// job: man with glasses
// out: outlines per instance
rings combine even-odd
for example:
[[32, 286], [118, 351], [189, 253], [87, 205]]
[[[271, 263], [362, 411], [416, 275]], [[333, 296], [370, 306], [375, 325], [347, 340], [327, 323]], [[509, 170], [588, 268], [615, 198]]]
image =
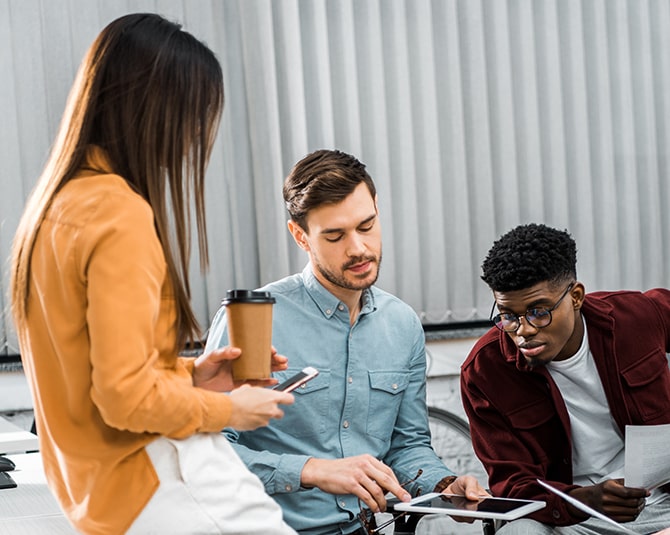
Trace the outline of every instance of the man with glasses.
[[547, 507], [522, 519], [509, 523], [496, 533], [503, 535], [558, 533], [562, 535], [622, 533], [616, 526], [586, 515], [537, 483], [539, 478], [638, 533], [651, 533], [670, 525], [670, 497], [667, 486], [652, 490], [626, 487], [623, 482], [625, 425], [670, 424], [670, 374], [666, 353], [670, 352], [670, 291], [660, 288], [643, 293], [633, 291], [585, 293], [584, 285], [576, 278], [576, 245], [569, 233], [538, 224], [517, 226], [494, 243], [482, 265], [482, 278], [492, 290], [495, 302], [490, 316], [495, 326], [478, 341], [462, 366], [461, 383], [464, 406], [469, 418], [474, 448], [490, 474], [489, 485], [494, 495], [546, 501]]
[[[364, 165], [352, 156], [339, 151], [319, 149], [296, 164], [284, 183], [283, 194], [289, 214], [288, 228], [296, 244], [309, 255], [309, 262], [302, 272], [263, 287], [277, 300], [273, 312], [273, 343], [279, 352], [289, 358], [289, 369], [276, 375], [280, 382], [307, 365], [319, 369], [319, 375], [295, 391], [295, 404], [269, 427], [252, 431], [225, 430], [242, 460], [264, 482], [266, 491], [282, 506], [285, 521], [302, 534], [316, 535], [377, 533], [370, 514], [385, 509], [387, 491], [406, 502], [413, 495], [442, 490], [465, 495], [474, 500], [485, 491], [472, 476], [457, 477], [442, 462], [431, 447], [425, 396], [426, 367], [424, 334], [418, 316], [407, 304], [375, 286], [381, 260], [381, 231], [375, 186]], [[207, 350], [227, 345], [225, 309], [221, 309], [215, 318], [208, 337]]]

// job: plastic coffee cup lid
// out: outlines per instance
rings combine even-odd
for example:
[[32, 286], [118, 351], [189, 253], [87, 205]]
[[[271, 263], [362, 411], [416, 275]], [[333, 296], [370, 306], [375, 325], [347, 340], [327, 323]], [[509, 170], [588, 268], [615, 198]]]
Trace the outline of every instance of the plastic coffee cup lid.
[[227, 305], [237, 303], [275, 303], [276, 301], [274, 297], [272, 297], [270, 292], [266, 291], [262, 291], [239, 289], [235, 289], [226, 291], [226, 296], [222, 302], [223, 305]]

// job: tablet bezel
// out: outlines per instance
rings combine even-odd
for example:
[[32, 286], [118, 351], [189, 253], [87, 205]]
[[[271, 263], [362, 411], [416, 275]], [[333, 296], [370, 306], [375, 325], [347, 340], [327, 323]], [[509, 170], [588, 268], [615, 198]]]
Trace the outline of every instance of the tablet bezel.
[[[422, 506], [421, 504], [434, 498], [441, 496], [458, 496], [454, 495], [435, 493], [429, 493], [413, 499], [409, 502], [402, 502], [395, 505], [394, 509], [398, 511], [432, 514], [446, 514], [452, 516], [479, 518], [485, 518], [505, 520], [513, 520], [525, 516], [546, 506], [545, 501], [529, 500], [511, 499], [496, 497], [481, 497], [483, 499], [518, 503], [520, 506], [503, 513], [494, 512], [476, 511], [465, 509], [444, 509], [437, 507]], [[459, 497], [465, 499], [464, 495]]]

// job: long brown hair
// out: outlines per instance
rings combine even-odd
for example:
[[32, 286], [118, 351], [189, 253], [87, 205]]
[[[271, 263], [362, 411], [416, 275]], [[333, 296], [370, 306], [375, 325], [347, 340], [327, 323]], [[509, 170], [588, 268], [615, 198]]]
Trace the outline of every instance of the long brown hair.
[[190, 302], [189, 265], [191, 246], [191, 201], [194, 205], [202, 271], [209, 265], [204, 205], [204, 183], [205, 171], [223, 108], [223, 81], [221, 65], [208, 47], [175, 24], [156, 14], [140, 13], [120, 17], [103, 29], [89, 49], [77, 73], [55, 141], [44, 169], [27, 203], [14, 240], [11, 285], [13, 313], [19, 332], [27, 317], [31, 256], [37, 234], [53, 197], [77, 172], [82, 165], [88, 147], [95, 144], [105, 150], [113, 171], [123, 177], [152, 207], [156, 229], [163, 248], [176, 299], [178, 348], [199, 336], [200, 330]]

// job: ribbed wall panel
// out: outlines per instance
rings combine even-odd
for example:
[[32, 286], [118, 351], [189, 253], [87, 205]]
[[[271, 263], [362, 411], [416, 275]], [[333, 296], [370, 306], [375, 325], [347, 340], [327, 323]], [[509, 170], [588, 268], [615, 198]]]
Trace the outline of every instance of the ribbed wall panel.
[[[568, 229], [579, 243], [579, 275], [589, 289], [670, 287], [670, 186], [668, 181], [670, 128], [670, 8], [667, 0], [125, 0], [0, 0], [0, 249], [3, 310], [7, 310], [8, 260], [11, 240], [26, 197], [40, 171], [60, 119], [69, 87], [85, 50], [100, 29], [115, 16], [134, 11], [157, 11], [177, 20], [215, 49], [224, 67], [227, 106], [208, 175], [211, 271], [199, 277], [194, 258], [193, 301], [205, 326], [227, 288], [258, 286], [300, 269], [307, 259], [289, 238], [281, 195], [281, 182], [294, 163], [312, 149], [327, 147], [349, 151], [365, 162], [377, 183], [384, 236], [384, 261], [379, 285], [409, 302], [427, 323], [478, 319], [487, 316], [492, 298], [479, 277], [479, 266], [493, 240], [516, 224], [534, 221]], [[17, 341], [7, 312], [0, 324], [3, 345], [15, 353]]]

